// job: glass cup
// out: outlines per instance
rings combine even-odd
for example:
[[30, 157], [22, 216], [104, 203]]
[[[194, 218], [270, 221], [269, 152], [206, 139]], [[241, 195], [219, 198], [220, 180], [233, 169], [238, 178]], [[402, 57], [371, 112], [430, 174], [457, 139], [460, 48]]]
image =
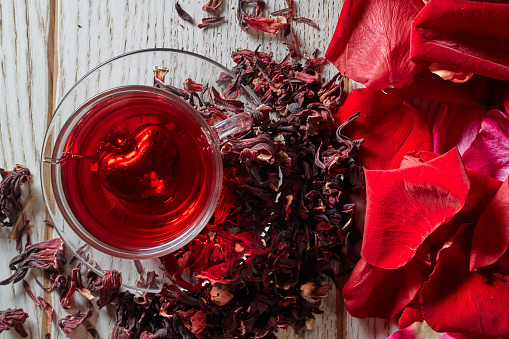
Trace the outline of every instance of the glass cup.
[[[164, 83], [181, 89], [186, 79], [215, 88], [220, 94], [236, 81], [235, 74], [212, 60], [190, 52], [170, 49], [149, 49], [128, 53], [112, 59], [94, 68], [78, 81], [64, 97], [57, 108], [47, 131], [43, 148], [41, 171], [45, 204], [57, 231], [69, 248], [90, 268], [101, 274], [103, 269], [116, 269], [122, 272], [125, 286], [153, 292], [157, 290], [166, 278], [157, 258], [181, 248], [203, 230], [213, 213], [218, 201], [222, 184], [222, 161], [219, 146], [228, 135], [248, 131], [253, 119], [248, 112], [255, 109], [260, 103], [255, 94], [247, 87], [242, 87], [237, 100], [244, 102], [244, 112], [234, 115], [211, 127], [199, 111], [188, 102], [164, 88], [154, 88], [153, 66], [161, 66], [170, 69]], [[136, 286], [142, 272], [154, 270], [160, 278], [158, 288], [141, 288]], [[136, 222], [147, 222], [137, 234], [126, 230]], [[194, 182], [191, 192], [184, 183], [193, 179], [196, 175], [204, 182]], [[170, 224], [179, 226], [160, 233], [149, 233]], [[171, 222], [160, 222], [174, 211]], [[182, 204], [167, 205], [168, 201], [180, 201]], [[188, 173], [197, 165], [201, 168], [192, 174]], [[124, 214], [119, 217], [118, 206], [122, 206]], [[195, 159], [195, 163], [185, 165], [189, 158]], [[214, 95], [202, 99], [213, 102]], [[176, 185], [172, 193], [166, 186]], [[192, 208], [183, 203], [191, 199]], [[199, 198], [187, 199], [196, 192]], [[185, 206], [180, 211], [173, 206]], [[110, 231], [107, 225], [115, 225]], [[167, 179], [160, 173], [169, 174]]]

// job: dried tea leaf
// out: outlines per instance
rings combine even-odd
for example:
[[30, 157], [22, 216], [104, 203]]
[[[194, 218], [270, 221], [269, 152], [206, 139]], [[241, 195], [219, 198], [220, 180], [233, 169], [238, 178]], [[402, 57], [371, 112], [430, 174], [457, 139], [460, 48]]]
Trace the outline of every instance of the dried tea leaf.
[[297, 17], [299, 18], [293, 18], [294, 22], [305, 23], [315, 28], [320, 29], [318, 25], [313, 21], [310, 19], [302, 17]]
[[297, 58], [302, 56], [297, 38], [290, 24], [286, 24], [284, 35], [287, 43], [287, 46], [293, 58]]
[[242, 18], [243, 22], [247, 23], [249, 27], [268, 33], [274, 34], [278, 33], [281, 29], [285, 28], [287, 24], [286, 18], [282, 16], [277, 16], [268, 18], [264, 17], [250, 17], [246, 14], [243, 14]]
[[51, 324], [52, 322], [54, 310], [52, 306], [43, 298], [41, 297], [37, 297], [38, 300], [41, 307], [43, 307], [48, 319], [48, 323]]
[[93, 315], [94, 311], [93, 307], [91, 303], [89, 303], [87, 309], [87, 313], [69, 314], [64, 318], [59, 320], [58, 324], [67, 336], [73, 331], [87, 319]]
[[29, 169], [27, 167], [18, 164], [12, 171], [6, 171], [0, 168], [0, 173], [2, 180], [0, 183], [0, 223], [4, 226], [13, 226], [17, 219], [23, 208], [21, 201], [21, 185], [30, 182], [31, 176]]
[[208, 0], [206, 4], [202, 7], [202, 11], [203, 10], [210, 13], [216, 13], [218, 9], [222, 3], [222, 0]]
[[224, 16], [221, 17], [218, 17], [202, 18], [202, 23], [198, 25], [198, 28], [202, 29], [214, 24], [226, 21]]
[[114, 270], [104, 271], [104, 275], [101, 279], [101, 287], [99, 290], [99, 298], [97, 301], [97, 307], [100, 309], [107, 305], [118, 296], [120, 287], [122, 283], [122, 279], [121, 275], [118, 271]]
[[0, 333], [11, 328], [14, 328], [18, 332], [21, 337], [27, 337], [28, 335], [26, 331], [23, 326], [23, 325], [28, 317], [28, 314], [23, 311], [23, 309], [10, 309], [10, 308], [5, 311], [0, 311]]
[[63, 244], [61, 238], [56, 238], [28, 246], [23, 253], [12, 259], [9, 265], [10, 269], [15, 271], [11, 277], [0, 282], [0, 285], [5, 285], [13, 282], [17, 282], [24, 278], [30, 268], [37, 268], [44, 271], [58, 272], [66, 262], [63, 251]]
[[177, 0], [175, 3], [175, 8], [180, 18], [189, 22], [193, 23], [193, 20], [191, 16], [184, 10], [183, 10]]

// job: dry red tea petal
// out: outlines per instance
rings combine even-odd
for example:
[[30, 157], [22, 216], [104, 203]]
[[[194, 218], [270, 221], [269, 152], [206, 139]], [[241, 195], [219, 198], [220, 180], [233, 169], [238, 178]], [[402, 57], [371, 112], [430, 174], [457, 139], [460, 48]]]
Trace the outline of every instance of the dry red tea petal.
[[72, 314], [68, 315], [64, 318], [59, 320], [58, 324], [67, 336], [73, 331], [87, 319], [91, 317], [94, 313], [94, 309], [91, 303], [89, 303], [87, 308], [87, 312], [85, 313]]
[[122, 279], [121, 275], [118, 271], [114, 270], [104, 271], [104, 275], [101, 279], [101, 287], [99, 290], [99, 298], [97, 301], [97, 307], [100, 309], [110, 303], [114, 299], [118, 296], [120, 287], [122, 283]]
[[222, 3], [222, 0], [208, 0], [206, 4], [204, 5], [202, 9], [207, 12], [212, 13], [216, 13], [219, 7]]
[[43, 307], [44, 310], [47, 315], [48, 321], [49, 324], [53, 323], [52, 322], [54, 310], [52, 306], [43, 298], [41, 297], [37, 297], [39, 303], [41, 307]]
[[249, 25], [249, 27], [268, 33], [275, 34], [285, 27], [287, 23], [286, 17], [281, 16], [277, 16], [268, 18], [264, 17], [250, 17], [246, 14], [243, 13], [242, 20]]
[[224, 16], [221, 17], [216, 17], [204, 18], [202, 19], [202, 23], [198, 25], [198, 28], [202, 29], [214, 24], [226, 21]]
[[30, 268], [36, 268], [47, 271], [54, 272], [58, 272], [66, 261], [63, 252], [63, 244], [61, 238], [56, 238], [28, 246], [23, 253], [12, 259], [9, 265], [10, 269], [15, 271], [11, 277], [0, 282], [0, 285], [5, 285], [12, 282], [15, 283], [24, 278]]
[[300, 51], [299, 44], [296, 36], [292, 29], [290, 24], [287, 24], [285, 28], [284, 34], [287, 44], [287, 46], [290, 51], [292, 57], [297, 58], [302, 56], [301, 52]]
[[319, 29], [319, 26], [312, 20], [307, 18], [301, 17], [297, 17], [299, 18], [293, 18], [293, 21], [301, 23], [305, 23], [315, 28]]
[[180, 18], [189, 22], [193, 23], [193, 20], [191, 16], [184, 10], [183, 10], [177, 0], [175, 3], [175, 8]]
[[21, 309], [10, 309], [10, 308], [5, 311], [0, 311], [0, 333], [13, 327], [19, 335], [23, 337], [27, 337], [28, 335], [23, 326], [23, 325], [28, 317], [28, 314]]
[[0, 174], [3, 180], [0, 184], [0, 223], [4, 226], [13, 226], [17, 219], [23, 208], [21, 201], [21, 185], [30, 182], [31, 175], [29, 170], [27, 167], [18, 164], [12, 171], [6, 171], [0, 168]]

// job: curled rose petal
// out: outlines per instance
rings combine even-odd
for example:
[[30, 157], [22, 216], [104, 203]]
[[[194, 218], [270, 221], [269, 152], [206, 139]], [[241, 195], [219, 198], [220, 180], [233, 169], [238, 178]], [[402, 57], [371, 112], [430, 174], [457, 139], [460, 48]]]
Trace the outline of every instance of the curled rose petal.
[[509, 285], [507, 281], [493, 274], [483, 275], [476, 271], [469, 271], [470, 247], [473, 230], [473, 225], [464, 224], [450, 241], [445, 243], [438, 255], [437, 264], [433, 272], [423, 286], [420, 298], [422, 306], [424, 318], [433, 330], [440, 332], [453, 332], [485, 338], [505, 335], [509, 334], [509, 313], [506, 306], [509, 302]]
[[353, 121], [345, 127], [343, 133], [353, 140], [362, 139], [366, 140], [362, 145], [356, 158], [360, 164], [369, 169], [390, 169], [399, 168], [401, 162], [406, 153], [413, 151], [431, 151], [431, 137], [428, 125], [420, 113], [404, 101], [404, 97], [391, 89], [385, 92], [366, 89], [356, 89], [350, 93], [342, 106], [333, 117], [338, 125], [343, 123], [355, 113], [360, 112], [360, 117]]
[[266, 17], [251, 17], [245, 13], [242, 17], [242, 20], [249, 25], [249, 27], [268, 33], [275, 34], [279, 31], [286, 26], [287, 22], [286, 18], [283, 16], [276, 16], [268, 18]]
[[421, 244], [432, 232], [462, 209], [465, 202], [470, 185], [467, 173], [462, 163], [459, 153], [455, 149], [443, 155], [427, 162], [401, 169], [385, 171], [377, 170], [369, 170], [365, 172], [366, 177], [367, 209], [361, 255], [371, 264], [380, 268], [393, 269], [400, 267], [408, 263], [413, 257]]
[[406, 266], [393, 270], [388, 270], [375, 267], [366, 262], [362, 257], [359, 261], [354, 269], [342, 292], [345, 299], [345, 306], [351, 315], [358, 318], [375, 317], [389, 319], [403, 310], [415, 297], [419, 291], [424, 280], [431, 270], [431, 265], [428, 259], [424, 255], [424, 251], [421, 251], [423, 254], [422, 258], [412, 260]]
[[379, 90], [391, 87], [400, 88], [412, 83], [414, 75], [427, 67], [427, 63], [419, 60], [415, 61], [410, 58], [411, 21], [419, 13], [424, 3], [420, 0], [348, 0], [344, 2], [336, 30], [326, 53], [326, 58], [330, 61], [346, 76], [374, 90]]
[[480, 173], [502, 181], [506, 180], [509, 174], [509, 120], [507, 115], [501, 111], [497, 110], [491, 110], [485, 114], [481, 124], [480, 130], [468, 149], [462, 155], [465, 166]]
[[437, 63], [432, 63], [428, 68], [432, 73], [436, 74], [442, 78], [442, 79], [450, 81], [454, 83], [463, 83], [469, 81], [475, 74], [453, 68]]
[[509, 19], [509, 4], [491, 1], [448, 0], [450, 1], [430, 1], [415, 18], [413, 22], [411, 56], [417, 58], [431, 62], [443, 64], [445, 66], [501, 80], [509, 80], [509, 45], [507, 41], [509, 37], [509, 32], [507, 28], [507, 23]]
[[472, 271], [485, 266], [491, 265], [501, 258], [507, 251], [509, 247], [509, 178], [503, 184], [479, 218], [474, 231], [470, 256], [470, 270]]

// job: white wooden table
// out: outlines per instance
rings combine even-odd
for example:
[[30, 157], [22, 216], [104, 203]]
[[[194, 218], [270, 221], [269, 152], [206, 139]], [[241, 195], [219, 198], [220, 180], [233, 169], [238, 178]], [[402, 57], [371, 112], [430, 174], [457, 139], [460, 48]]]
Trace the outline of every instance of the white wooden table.
[[[40, 155], [45, 131], [57, 104], [66, 92], [87, 70], [112, 57], [132, 50], [155, 47], [181, 48], [205, 55], [228, 67], [232, 67], [231, 52], [239, 48], [255, 49], [259, 44], [262, 51], [274, 53], [276, 60], [288, 53], [282, 34], [272, 35], [254, 31], [244, 32], [237, 26], [236, 14], [237, 0], [225, 0], [221, 14], [226, 17], [226, 23], [200, 31], [196, 26], [208, 14], [201, 10], [206, 1], [180, 0], [181, 6], [188, 11], [195, 20], [195, 26], [177, 17], [173, 0], [112, 0], [108, 1], [92, 0], [1, 0], [0, 8], [0, 167], [12, 169], [16, 163], [26, 164], [32, 171], [33, 178], [29, 194], [35, 198], [23, 216], [34, 224], [31, 235], [33, 243], [57, 236], [42, 222], [47, 216], [44, 208], [39, 175]], [[374, 319], [358, 320], [349, 316], [343, 306], [340, 290], [333, 289], [323, 303], [324, 316], [317, 316], [313, 331], [296, 335], [292, 329], [277, 332], [280, 338], [385, 338], [398, 328], [388, 321]], [[56, 312], [52, 324], [48, 324], [46, 315], [24, 292], [22, 284], [0, 286], [0, 309], [22, 308], [30, 315], [25, 326], [30, 338], [42, 338], [49, 332], [52, 338], [62, 338], [66, 335], [58, 328], [57, 321], [69, 314], [61, 309], [57, 293], [44, 292], [32, 278], [46, 279], [35, 269], [26, 276], [36, 296], [44, 296], [54, 307]], [[308, 17], [319, 24], [320, 31], [303, 23], [292, 23], [304, 53], [311, 54], [316, 48], [325, 53], [343, 4], [341, 0], [318, 1], [314, 0], [295, 0], [296, 16]], [[7, 242], [11, 229], [4, 228], [0, 230], [0, 280], [9, 276], [8, 262], [17, 254], [14, 242]], [[108, 338], [114, 323], [114, 305], [110, 306], [93, 315], [90, 321], [99, 331], [101, 338]], [[266, 16], [271, 11], [287, 7], [284, 0], [267, 1]], [[69, 336], [73, 338], [86, 338], [88, 334], [83, 327]], [[0, 338], [19, 338], [13, 330], [1, 333]], [[330, 65], [326, 70], [326, 78], [336, 71]]]

